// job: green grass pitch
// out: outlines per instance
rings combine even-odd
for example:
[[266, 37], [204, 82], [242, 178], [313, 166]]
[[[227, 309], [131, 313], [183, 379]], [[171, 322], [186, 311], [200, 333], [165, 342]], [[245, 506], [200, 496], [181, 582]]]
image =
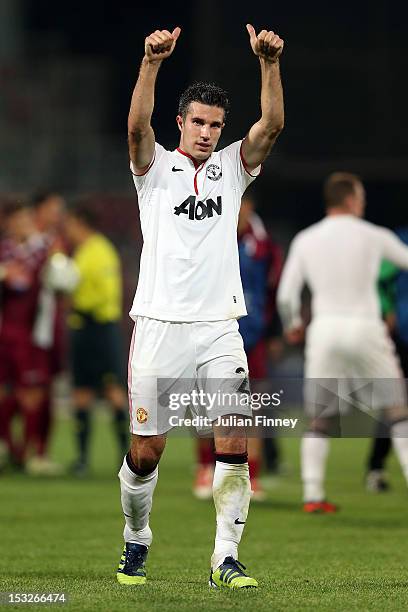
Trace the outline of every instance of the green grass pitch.
[[[291, 473], [279, 479], [263, 505], [252, 504], [239, 556], [260, 584], [260, 589], [241, 592], [211, 591], [207, 585], [214, 532], [214, 513], [212, 503], [193, 500], [190, 491], [192, 472], [192, 441], [187, 438], [171, 438], [162, 463], [151, 519], [155, 539], [148, 559], [148, 584], [143, 587], [123, 587], [116, 583], [115, 573], [122, 547], [122, 522], [115, 465], [116, 453], [106, 417], [100, 417], [96, 423], [93, 448], [94, 476], [81, 480], [68, 477], [50, 480], [4, 475], [0, 477], [0, 591], [35, 592], [68, 592], [69, 603], [61, 608], [77, 611], [89, 610], [119, 612], [216, 610], [299, 611], [404, 610], [408, 608], [408, 494], [394, 457], [390, 464], [393, 489], [388, 495], [367, 494], [362, 485], [362, 476], [368, 440], [334, 440], [329, 462], [328, 496], [343, 508], [337, 516], [306, 516], [301, 513], [298, 455], [299, 440], [282, 440], [282, 448]], [[73, 458], [72, 431], [68, 422], [59, 421], [53, 443], [53, 457], [67, 463]], [[41, 605], [41, 610], [58, 608]], [[8, 611], [12, 606], [0, 607]]]

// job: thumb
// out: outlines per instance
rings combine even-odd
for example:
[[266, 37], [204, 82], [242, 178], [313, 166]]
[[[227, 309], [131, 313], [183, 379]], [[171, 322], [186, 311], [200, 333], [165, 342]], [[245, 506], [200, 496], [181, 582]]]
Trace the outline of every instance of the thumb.
[[173, 30], [172, 35], [173, 38], [176, 42], [181, 32], [181, 28], [180, 27], [177, 27]]
[[251, 42], [256, 38], [256, 33], [254, 28], [251, 24], [247, 24], [246, 27], [247, 30], [249, 34]]

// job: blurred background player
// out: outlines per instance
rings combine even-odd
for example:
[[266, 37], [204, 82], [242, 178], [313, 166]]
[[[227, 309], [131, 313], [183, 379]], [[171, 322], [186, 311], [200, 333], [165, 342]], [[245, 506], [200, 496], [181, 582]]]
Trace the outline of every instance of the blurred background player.
[[[260, 217], [255, 211], [255, 201], [251, 193], [247, 191], [242, 198], [237, 231], [241, 278], [248, 315], [239, 319], [239, 329], [244, 342], [244, 348], [247, 355], [252, 392], [256, 391], [255, 387], [257, 382], [266, 379], [268, 372], [268, 339], [278, 335], [274, 325], [275, 317], [276, 291], [282, 264], [282, 254], [280, 249], [270, 238]], [[259, 480], [264, 443], [266, 443], [267, 458], [272, 466], [277, 464], [278, 452], [276, 440], [271, 438], [248, 437], [248, 460], [252, 494], [252, 500], [263, 501], [265, 494]], [[198, 460], [196, 476], [193, 492], [195, 496], [201, 499], [211, 499], [214, 468], [214, 459], [213, 440], [208, 438], [199, 438], [197, 442]]]
[[66, 250], [62, 236], [62, 229], [63, 215], [65, 207], [65, 202], [63, 197], [55, 191], [39, 190], [32, 196], [32, 205], [34, 213], [35, 224], [38, 232], [46, 237], [51, 247], [55, 250]]
[[75, 413], [78, 456], [72, 471], [78, 475], [87, 474], [89, 463], [89, 445], [91, 428], [90, 411], [98, 393], [102, 392], [112, 410], [114, 427], [118, 442], [120, 460], [127, 451], [129, 439], [127, 395], [125, 389], [125, 373], [123, 363], [123, 349], [120, 322], [122, 315], [122, 286], [121, 267], [119, 257], [113, 244], [96, 229], [96, 216], [87, 205], [81, 203], [68, 210], [65, 225], [67, 239], [74, 248], [73, 257], [79, 273], [79, 282], [72, 295], [71, 310], [68, 321], [70, 332], [71, 362], [74, 389], [73, 400]]
[[[52, 398], [52, 384], [56, 377], [66, 366], [65, 360], [66, 352], [66, 343], [65, 322], [66, 318], [65, 297], [63, 293], [68, 288], [60, 286], [57, 292], [44, 282], [40, 295], [40, 303], [42, 304], [45, 324], [53, 320], [53, 326], [43, 335], [42, 344], [50, 351], [51, 365], [51, 379], [42, 408], [42, 418], [39, 433], [43, 449], [47, 448], [51, 432], [53, 403]], [[66, 247], [62, 234], [63, 217], [65, 208], [65, 202], [62, 196], [54, 191], [38, 190], [31, 199], [33, 210], [35, 226], [48, 248], [48, 258], [57, 253], [66, 253]], [[36, 462], [31, 465], [32, 470], [42, 470], [42, 463]], [[61, 270], [60, 276], [64, 275], [66, 271]], [[63, 278], [59, 278], [57, 282], [61, 282]]]
[[[0, 244], [0, 277], [2, 285], [1, 301], [0, 348], [0, 408], [2, 436], [6, 441], [12, 463], [24, 465], [28, 473], [39, 474], [56, 474], [60, 472], [59, 466], [51, 462], [46, 456], [46, 439], [43, 428], [44, 405], [48, 400], [51, 375], [51, 352], [38, 341], [38, 326], [42, 316], [40, 302], [43, 281], [42, 276], [48, 257], [48, 246], [42, 235], [36, 231], [32, 211], [26, 204], [15, 201], [7, 204], [3, 211], [4, 217], [5, 234]], [[13, 426], [13, 418], [18, 411], [23, 418], [23, 434], [21, 443], [16, 441]]]
[[[278, 305], [289, 342], [295, 343], [303, 340], [304, 328], [300, 313], [302, 287], [307, 283], [312, 295], [312, 321], [307, 331], [305, 354], [305, 379], [331, 379], [336, 383], [338, 378], [394, 379], [393, 397], [378, 390], [375, 399], [376, 407], [384, 409], [391, 428], [392, 439], [406, 480], [408, 480], [408, 415], [399, 362], [392, 341], [380, 316], [380, 307], [377, 292], [377, 283], [381, 261], [385, 259], [404, 269], [408, 269], [408, 248], [390, 231], [362, 220], [365, 208], [365, 190], [358, 176], [346, 173], [336, 173], [329, 176], [324, 185], [326, 218], [298, 234], [292, 243], [278, 292]], [[323, 413], [318, 414], [318, 402], [315, 395], [319, 390], [314, 385], [305, 395], [306, 410], [311, 417], [310, 428], [302, 440], [301, 454], [304, 508], [306, 512], [335, 512], [337, 507], [325, 501], [324, 485], [326, 461], [329, 449], [328, 436], [331, 420], [338, 415], [337, 401], [334, 409], [323, 401]]]
[[[365, 480], [366, 487], [368, 491], [378, 493], [388, 491], [389, 487], [384, 471], [385, 460], [392, 446], [389, 424], [380, 419], [376, 425], [375, 436], [372, 441], [368, 459]], [[381, 314], [390, 334], [395, 342], [396, 315], [395, 310], [396, 286], [395, 287], [396, 276], [399, 270], [394, 264], [384, 260], [381, 264], [378, 282], [378, 291], [381, 307]]]
[[[383, 261], [379, 281], [379, 288], [384, 319], [394, 340], [404, 376], [407, 380], [408, 372], [408, 273], [400, 269], [388, 261]], [[376, 437], [373, 441], [370, 451], [367, 465], [366, 486], [369, 491], [378, 492], [388, 491], [389, 486], [384, 472], [386, 460], [392, 448], [389, 428], [385, 423], [379, 423]], [[408, 245], [408, 227], [401, 227], [396, 230], [396, 234], [404, 243]]]

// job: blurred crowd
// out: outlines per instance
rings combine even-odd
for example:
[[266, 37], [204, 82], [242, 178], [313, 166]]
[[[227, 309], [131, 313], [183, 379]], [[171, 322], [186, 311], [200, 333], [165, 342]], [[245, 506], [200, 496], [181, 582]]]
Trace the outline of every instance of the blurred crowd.
[[[89, 467], [89, 444], [91, 429], [90, 410], [97, 396], [103, 396], [112, 409], [114, 428], [118, 441], [120, 458], [126, 452], [128, 444], [126, 381], [124, 362], [126, 347], [122, 340], [123, 286], [120, 256], [112, 242], [99, 231], [97, 210], [91, 200], [77, 202], [67, 209], [63, 198], [58, 193], [42, 191], [28, 199], [18, 196], [4, 197], [1, 202], [0, 233], [0, 467], [21, 470], [33, 475], [58, 475], [64, 468], [51, 460], [48, 453], [55, 406], [54, 381], [62, 373], [70, 372], [71, 401], [78, 455], [70, 470], [79, 475], [85, 474]], [[126, 235], [122, 243], [126, 246]]]

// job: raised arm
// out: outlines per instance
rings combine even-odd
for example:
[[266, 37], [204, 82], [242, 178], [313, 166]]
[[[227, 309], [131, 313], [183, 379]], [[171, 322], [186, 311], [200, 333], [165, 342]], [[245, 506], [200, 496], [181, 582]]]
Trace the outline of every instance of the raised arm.
[[252, 25], [248, 24], [247, 28], [250, 38], [250, 42], [253, 52], [259, 58], [261, 70], [261, 118], [252, 126], [243, 142], [242, 153], [249, 171], [254, 169], [265, 160], [284, 125], [284, 110], [282, 86], [280, 77], [279, 58], [283, 49], [283, 41], [275, 32], [263, 30], [257, 35]]
[[145, 54], [143, 58], [137, 82], [133, 92], [128, 119], [128, 140], [130, 157], [137, 172], [142, 175], [151, 162], [154, 154], [155, 135], [151, 126], [151, 121], [154, 105], [154, 96], [156, 79], [162, 61], [171, 55], [181, 31], [177, 26], [172, 33], [166, 30], [157, 30], [145, 39]]

